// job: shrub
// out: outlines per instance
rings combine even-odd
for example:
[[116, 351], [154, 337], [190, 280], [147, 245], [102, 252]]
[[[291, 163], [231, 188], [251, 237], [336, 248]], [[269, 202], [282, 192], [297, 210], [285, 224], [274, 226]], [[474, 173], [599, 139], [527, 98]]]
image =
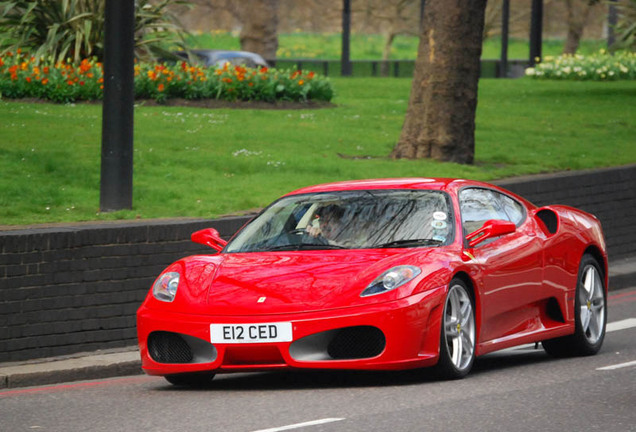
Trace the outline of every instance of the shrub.
[[[103, 60], [104, 15], [105, 7], [104, 0], [57, 1], [28, 0], [0, 1], [0, 54], [19, 49], [32, 51], [37, 58], [43, 55], [52, 56], [57, 62], [71, 57], [74, 63], [79, 63], [80, 59], [96, 57]], [[136, 55], [140, 58], [148, 59], [165, 54], [164, 47], [171, 45], [182, 46], [186, 33], [170, 9], [174, 5], [190, 5], [189, 0], [135, 0], [135, 45]]]
[[[333, 88], [329, 80], [312, 72], [281, 70], [266, 68], [250, 68], [228, 65], [217, 69], [190, 65], [184, 61], [173, 65], [140, 62], [135, 65], [135, 98], [140, 99], [154, 99], [161, 103], [171, 98], [239, 100], [248, 101], [305, 101], [309, 100], [330, 101], [333, 97]], [[60, 102], [71, 102], [79, 100], [100, 100], [103, 96], [103, 65], [95, 60], [84, 59], [78, 65], [41, 59], [18, 52], [5, 54], [0, 60], [0, 95], [9, 98], [21, 98], [30, 97]]]
[[629, 80], [636, 79], [636, 53], [624, 51], [611, 54], [603, 49], [596, 54], [588, 56], [576, 55], [564, 55], [556, 57], [547, 57], [533, 68], [526, 69], [526, 75], [538, 79], [571, 80], [594, 80], [598, 81]]

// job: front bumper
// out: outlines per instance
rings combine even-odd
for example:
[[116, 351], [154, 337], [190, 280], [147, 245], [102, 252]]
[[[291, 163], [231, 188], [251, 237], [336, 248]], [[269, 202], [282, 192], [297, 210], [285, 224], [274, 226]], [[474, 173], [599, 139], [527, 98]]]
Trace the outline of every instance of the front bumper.
[[[137, 328], [143, 370], [149, 375], [167, 375], [201, 371], [230, 372], [292, 368], [394, 370], [430, 366], [436, 364], [439, 354], [440, 324], [446, 287], [441, 287], [398, 300], [371, 305], [316, 312], [298, 313], [283, 315], [233, 316], [194, 315], [177, 313], [142, 306], [137, 313]], [[292, 342], [227, 344], [210, 342], [210, 324], [252, 324], [289, 321], [292, 325], [293, 338]]]

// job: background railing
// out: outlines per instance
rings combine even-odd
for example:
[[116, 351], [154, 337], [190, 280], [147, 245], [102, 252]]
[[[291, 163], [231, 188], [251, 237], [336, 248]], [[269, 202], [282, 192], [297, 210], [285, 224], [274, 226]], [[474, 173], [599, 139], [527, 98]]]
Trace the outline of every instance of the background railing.
[[[383, 76], [408, 78], [413, 76], [415, 60], [351, 60], [352, 77], [379, 77]], [[341, 76], [341, 60], [310, 59], [296, 58], [298, 59], [283, 59], [267, 60], [270, 65], [279, 69], [301, 69], [315, 72], [327, 76]], [[504, 77], [501, 71], [501, 61], [497, 59], [486, 59], [481, 61], [481, 78], [500, 78]], [[507, 71], [505, 77], [512, 78], [523, 76], [525, 69], [528, 65], [528, 60], [524, 59], [507, 60]]]

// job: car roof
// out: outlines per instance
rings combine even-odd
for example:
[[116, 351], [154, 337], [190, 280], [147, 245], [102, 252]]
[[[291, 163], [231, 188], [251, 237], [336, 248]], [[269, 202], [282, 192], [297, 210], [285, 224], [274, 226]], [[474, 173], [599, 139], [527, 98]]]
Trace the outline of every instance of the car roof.
[[510, 191], [489, 183], [458, 178], [386, 178], [384, 179], [372, 179], [344, 181], [314, 185], [302, 188], [288, 193], [285, 196], [301, 194], [357, 190], [392, 189], [429, 190], [438, 190], [447, 192], [453, 194], [457, 194], [460, 189], [469, 186], [496, 190], [511, 196], [520, 201], [530, 208], [535, 207], [532, 203], [520, 196]]
[[466, 182], [461, 179], [439, 178], [387, 178], [385, 179], [372, 179], [344, 181], [315, 185], [299, 189], [288, 194], [288, 195], [308, 193], [329, 192], [335, 191], [352, 190], [387, 189], [421, 189], [446, 190], [451, 183], [456, 182]]

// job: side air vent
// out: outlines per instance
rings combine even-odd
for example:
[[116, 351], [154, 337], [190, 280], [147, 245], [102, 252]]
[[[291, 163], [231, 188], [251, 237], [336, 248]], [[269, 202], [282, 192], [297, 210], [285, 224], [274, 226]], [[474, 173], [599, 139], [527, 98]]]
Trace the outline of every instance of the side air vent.
[[543, 223], [543, 228], [547, 231], [546, 234], [553, 235], [558, 231], [559, 222], [557, 214], [551, 209], [544, 208], [539, 210], [536, 214], [536, 218]]

